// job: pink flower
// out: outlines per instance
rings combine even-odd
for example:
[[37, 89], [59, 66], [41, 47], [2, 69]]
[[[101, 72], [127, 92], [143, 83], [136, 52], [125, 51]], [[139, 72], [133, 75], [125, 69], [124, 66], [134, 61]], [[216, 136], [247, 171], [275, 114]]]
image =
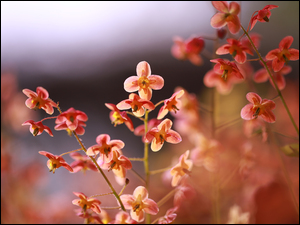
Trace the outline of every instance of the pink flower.
[[222, 76], [220, 77], [223, 78], [225, 80], [230, 76], [235, 76], [240, 79], [244, 79], [244, 77], [234, 62], [231, 62], [225, 59], [226, 60], [219, 58], [218, 59], [214, 59], [210, 60], [211, 62], [216, 63], [216, 64], [213, 69], [214, 69], [214, 72]]
[[162, 119], [170, 110], [170, 112], [173, 111], [175, 113], [181, 107], [181, 103], [179, 99], [184, 93], [184, 90], [181, 89], [173, 94], [169, 99], [164, 100], [164, 106], [161, 107], [158, 114], [157, 119]]
[[242, 45], [238, 40], [232, 38], [228, 38], [227, 41], [230, 44], [226, 44], [220, 47], [216, 50], [216, 54], [221, 55], [228, 54], [228, 53], [232, 55], [232, 56], [236, 61], [237, 62], [241, 64], [245, 63], [247, 59], [246, 53], [253, 55], [253, 54], [250, 47]]
[[174, 207], [170, 209], [168, 209], [164, 217], [159, 218], [158, 223], [159, 224], [170, 224], [176, 219], [177, 215], [175, 212], [177, 211], [178, 207]]
[[189, 184], [187, 183], [187, 179], [185, 176], [182, 180], [180, 185], [176, 187], [176, 192], [174, 196], [174, 206], [178, 208], [180, 207], [180, 205], [188, 199], [189, 199], [193, 198], [196, 194], [196, 192], [194, 188]]
[[74, 131], [79, 135], [83, 135], [85, 132], [84, 128], [81, 126], [86, 126], [85, 121], [89, 120], [88, 119], [87, 115], [83, 112], [78, 110], [76, 110], [72, 107], [66, 111], [60, 114], [57, 118], [55, 122], [57, 125], [55, 126], [55, 130], [61, 130]]
[[90, 209], [96, 213], [99, 214], [101, 213], [101, 209], [100, 206], [101, 202], [99, 200], [92, 198], [88, 198], [87, 196], [80, 192], [73, 192], [76, 196], [80, 198], [81, 199], [74, 199], [72, 202], [72, 204], [79, 206], [83, 209], [84, 213], [87, 209]]
[[[249, 33], [249, 35], [253, 43], [258, 50], [260, 46], [260, 44], [261, 36], [259, 34], [255, 33]], [[241, 45], [245, 47], [246, 47], [252, 51], [254, 50], [248, 38], [249, 37], [243, 37], [240, 41]]]
[[263, 120], [270, 123], [274, 123], [275, 121], [275, 116], [271, 110], [275, 109], [275, 104], [276, 103], [271, 100], [265, 99], [262, 100], [260, 96], [257, 94], [253, 92], [249, 92], [246, 96], [247, 100], [251, 103], [243, 107], [240, 114], [243, 119], [248, 120], [254, 119], [258, 117], [259, 116], [261, 116]]
[[243, 127], [243, 131], [246, 136], [247, 137], [249, 138], [256, 134], [260, 134], [261, 132], [262, 138], [262, 142], [264, 142], [268, 139], [268, 135], [267, 130], [266, 123], [262, 118], [258, 117], [257, 119], [248, 120], [244, 120]]
[[155, 108], [154, 104], [150, 101], [143, 99], [140, 98], [137, 94], [133, 93], [132, 92], [129, 96], [129, 99], [124, 100], [117, 104], [116, 107], [121, 110], [132, 108], [132, 111], [135, 116], [140, 117], [144, 115], [145, 113], [145, 108], [149, 110], [154, 110]]
[[120, 111], [114, 104], [110, 103], [105, 103], [106, 107], [112, 110], [109, 115], [110, 119], [114, 125], [115, 126], [120, 124], [125, 123], [125, 124], [128, 128], [130, 130], [133, 132], [134, 130], [134, 128], [132, 120], [130, 119], [125, 111], [121, 112]]
[[33, 109], [44, 109], [46, 112], [47, 113], [51, 115], [54, 111], [53, 107], [57, 107], [57, 104], [50, 99], [49, 100], [49, 95], [47, 91], [47, 90], [42, 87], [37, 87], [36, 90], [36, 92], [34, 92], [28, 89], [23, 89], [23, 92], [28, 98], [25, 103], [28, 108]]
[[[142, 139], [143, 142], [145, 142], [145, 125], [143, 124], [135, 128], [134, 133], [137, 136], [143, 136]], [[152, 129], [154, 127], [158, 126], [162, 121], [163, 120], [159, 120], [155, 118], [148, 120], [148, 130]]]
[[164, 80], [161, 76], [157, 75], [151, 75], [151, 69], [149, 64], [145, 61], [140, 61], [142, 62], [139, 62], [136, 68], [136, 70], [137, 76], [132, 76], [126, 79], [124, 83], [124, 89], [128, 92], [133, 92], [138, 91], [139, 95], [142, 99], [150, 100], [152, 96], [152, 89], [156, 90], [160, 90], [163, 86], [164, 84]]
[[97, 154], [100, 153], [99, 160], [98, 158], [99, 165], [102, 165], [104, 163], [109, 163], [113, 158], [113, 151], [116, 151], [122, 149], [125, 145], [123, 141], [119, 140], [110, 140], [110, 136], [107, 134], [102, 134], [97, 136], [96, 141], [98, 144], [99, 145], [94, 145], [88, 148], [86, 153], [88, 156], [92, 156]]
[[156, 127], [153, 128], [147, 132], [146, 137], [146, 142], [151, 142], [151, 147], [152, 151], [156, 152], [160, 150], [162, 147], [165, 141], [171, 143], [177, 144], [178, 143], [182, 141], [181, 137], [178, 133], [173, 130], [170, 129], [173, 123], [172, 122], [170, 119], [165, 119]]
[[252, 17], [250, 21], [251, 25], [250, 31], [251, 30], [252, 30], [257, 21], [264, 22], [269, 22], [269, 17], [270, 19], [271, 14], [270, 10], [274, 8], [275, 8], [279, 7], [275, 5], [267, 5], [261, 10], [255, 11], [259, 13], [258, 14]]
[[29, 131], [30, 129], [30, 131], [33, 135], [34, 136], [40, 135], [44, 130], [51, 136], [53, 137], [53, 134], [51, 130], [48, 126], [44, 125], [43, 125], [41, 121], [35, 122], [32, 120], [29, 120], [25, 121], [22, 125], [22, 126], [25, 125], [30, 125]]
[[212, 1], [213, 6], [220, 12], [216, 13], [211, 19], [211, 26], [214, 28], [219, 28], [223, 27], [227, 24], [229, 31], [233, 34], [235, 34], [239, 32], [241, 26], [240, 21], [238, 15], [240, 11], [240, 6], [237, 2], [232, 2], [229, 4], [225, 1]]
[[76, 161], [73, 161], [70, 165], [73, 169], [73, 173], [75, 173], [81, 170], [84, 172], [87, 170], [92, 170], [98, 172], [98, 170], [94, 163], [92, 161], [87, 155], [81, 155], [81, 154], [77, 152], [74, 152], [69, 154], [71, 158], [72, 158]]
[[172, 187], [178, 186], [179, 182], [181, 181], [182, 177], [186, 175], [186, 174], [189, 175], [193, 165], [192, 160], [187, 160], [190, 151], [188, 150], [183, 154], [181, 155], [179, 159], [179, 163], [174, 166], [171, 170], [170, 172], [173, 177], [171, 183]]
[[280, 41], [278, 49], [271, 50], [271, 51], [267, 53], [266, 58], [268, 60], [273, 60], [272, 62], [272, 66], [274, 71], [277, 72], [284, 66], [284, 63], [288, 63], [291, 59], [292, 61], [300, 59], [299, 58], [299, 50], [292, 48], [290, 48], [291, 45], [293, 41], [294, 40], [292, 36], [287, 36]]
[[130, 215], [127, 212], [121, 211], [117, 213], [115, 217], [115, 220], [114, 220], [109, 223], [114, 224], [136, 224], [137, 222], [135, 220], [131, 219]]
[[188, 60], [195, 65], [199, 66], [203, 64], [203, 60], [199, 54], [202, 50], [204, 46], [204, 40], [200, 37], [191, 37], [185, 41], [180, 37], [177, 36], [173, 38], [174, 44], [171, 49], [171, 53], [176, 59], [181, 60]]
[[53, 172], [54, 175], [56, 169], [62, 166], [64, 167], [71, 172], [73, 172], [73, 170], [71, 166], [67, 163], [66, 162], [62, 157], [63, 156], [54, 155], [51, 153], [44, 151], [39, 151], [39, 154], [43, 155], [49, 158], [48, 162], [47, 160], [47, 165], [50, 170], [49, 172]]
[[131, 209], [130, 214], [132, 219], [138, 222], [140, 222], [144, 221], [145, 213], [152, 214], [150, 215], [155, 215], [158, 213], [159, 209], [156, 203], [156, 202], [151, 199], [148, 198], [148, 192], [146, 188], [142, 186], [139, 186], [134, 190], [133, 195], [125, 194], [120, 196], [120, 198], [126, 209]]

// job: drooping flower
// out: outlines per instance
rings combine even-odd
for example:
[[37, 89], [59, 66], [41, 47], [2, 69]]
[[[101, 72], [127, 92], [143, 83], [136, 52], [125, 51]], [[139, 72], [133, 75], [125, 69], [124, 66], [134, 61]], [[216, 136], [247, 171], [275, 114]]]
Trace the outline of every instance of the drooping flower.
[[138, 222], [140, 222], [144, 221], [145, 213], [152, 214], [150, 215], [155, 215], [158, 213], [159, 209], [156, 202], [153, 200], [148, 198], [148, 192], [146, 188], [142, 186], [139, 186], [134, 190], [133, 195], [125, 194], [120, 196], [121, 201], [124, 205], [125, 209], [130, 209], [130, 214], [132, 219]]
[[246, 96], [247, 100], [251, 103], [243, 107], [240, 114], [243, 119], [248, 120], [254, 119], [258, 117], [258, 116], [262, 116], [260, 117], [267, 122], [272, 123], [276, 122], [275, 121], [275, 116], [273, 112], [271, 110], [275, 109], [275, 104], [276, 103], [271, 100], [266, 99], [262, 99], [259, 95], [253, 92], [249, 92]]
[[82, 155], [78, 152], [74, 152], [69, 154], [71, 158], [72, 158], [76, 161], [73, 161], [70, 165], [73, 169], [73, 173], [75, 173], [81, 170], [84, 172], [87, 170], [92, 170], [98, 172], [98, 170], [97, 168], [90, 158], [86, 155]]
[[213, 69], [215, 73], [221, 75], [221, 79], [222, 77], [225, 81], [229, 76], [235, 76], [240, 79], [244, 79], [244, 77], [234, 62], [230, 62], [229, 60], [218, 58], [219, 59], [214, 59], [210, 60], [211, 62], [216, 63], [216, 64]]
[[233, 34], [234, 34], [238, 33], [241, 27], [240, 21], [238, 15], [240, 11], [240, 6], [237, 2], [232, 2], [229, 4], [225, 1], [212, 1], [212, 5], [219, 11], [211, 18], [211, 22], [210, 23], [213, 28], [219, 28], [223, 27], [227, 24], [229, 31]]
[[88, 209], [90, 209], [96, 213], [99, 214], [101, 213], [101, 209], [100, 206], [101, 202], [99, 200], [92, 198], [87, 197], [86, 195], [80, 192], [73, 192], [73, 194], [80, 198], [78, 199], [74, 199], [72, 202], [72, 204], [76, 205], [82, 208], [84, 212]]
[[257, 13], [257, 15], [253, 16], [250, 21], [251, 26], [250, 30], [252, 30], [257, 21], [264, 22], [269, 22], [269, 17], [270, 19], [271, 14], [270, 10], [274, 8], [276, 8], [279, 6], [275, 5], [267, 5], [261, 10], [256, 11]]
[[247, 57], [246, 53], [253, 55], [252, 49], [247, 46], [242, 45], [242, 43], [241, 42], [237, 40], [232, 38], [228, 38], [227, 40], [228, 44], [226, 44], [220, 47], [216, 50], [216, 54], [220, 55], [229, 54], [227, 53], [231, 54], [235, 61], [241, 64], [245, 63], [247, 59]]
[[34, 137], [35, 136], [42, 134], [43, 131], [45, 130], [49, 135], [53, 137], [53, 134], [51, 130], [48, 126], [44, 125], [43, 124], [41, 121], [35, 122], [32, 120], [28, 120], [26, 121], [22, 124], [22, 126], [25, 125], [30, 125], [30, 128], [29, 129], [31, 133], [32, 133]]
[[237, 205], [235, 205], [231, 207], [229, 213], [229, 219], [227, 223], [228, 224], [248, 224], [249, 222], [250, 216], [250, 212], [242, 213], [241, 208]]
[[189, 160], [187, 159], [189, 155], [190, 151], [188, 149], [185, 153], [180, 156], [178, 164], [177, 164], [172, 168], [170, 172], [173, 178], [171, 183], [172, 187], [178, 186], [183, 176], [188, 175], [189, 175], [192, 168], [193, 163], [192, 160]]
[[67, 130], [69, 134], [69, 131], [74, 131], [79, 135], [83, 135], [85, 132], [84, 128], [81, 126], [86, 126], [85, 121], [89, 120], [88, 119], [87, 115], [83, 112], [78, 110], [76, 110], [72, 107], [66, 111], [61, 113], [57, 118], [55, 122], [57, 125], [55, 126], [55, 130]]
[[244, 120], [243, 127], [243, 131], [246, 137], [250, 138], [251, 137], [255, 134], [261, 134], [262, 136], [262, 142], [264, 142], [267, 140], [268, 136], [267, 130], [266, 123], [261, 117], [256, 118], [258, 119], [246, 120]]
[[53, 107], [57, 107], [57, 104], [49, 98], [49, 94], [47, 90], [42, 87], [37, 87], [36, 90], [36, 92], [34, 92], [28, 89], [24, 89], [22, 90], [23, 92], [28, 98], [25, 103], [28, 108], [33, 109], [44, 109], [46, 112], [47, 113], [51, 115], [54, 111]]
[[121, 110], [127, 109], [131, 108], [134, 115], [138, 117], [140, 117], [144, 115], [145, 113], [145, 108], [149, 110], [154, 110], [155, 108], [154, 104], [150, 101], [140, 98], [137, 94], [133, 93], [132, 92], [129, 96], [129, 99], [124, 100], [117, 104], [116, 107]]
[[181, 107], [181, 103], [179, 99], [184, 93], [184, 90], [181, 89], [173, 94], [169, 99], [164, 100], [164, 104], [160, 109], [158, 114], [157, 119], [162, 119], [169, 111], [172, 112], [176, 113], [179, 109]]
[[[134, 133], [137, 136], [142, 136], [142, 140], [145, 144], [145, 125], [143, 124], [135, 128]], [[159, 120], [155, 118], [148, 120], [148, 127], [147, 125], [148, 130], [152, 129], [154, 127], [158, 126], [162, 121], [163, 120]]]
[[99, 144], [95, 145], [94, 145], [88, 148], [86, 154], [89, 156], [97, 155], [99, 152], [100, 154], [98, 161], [99, 165], [101, 165], [104, 163], [109, 163], [113, 158], [113, 152], [121, 149], [125, 146], [124, 142], [120, 140], [110, 140], [110, 136], [107, 134], [101, 134], [97, 136], [96, 141]]
[[279, 44], [279, 48], [272, 50], [269, 52], [267, 54], [265, 58], [268, 60], [272, 60], [272, 66], [274, 71], [277, 72], [280, 70], [281, 70], [285, 63], [288, 63], [291, 59], [292, 61], [300, 59], [299, 58], [299, 50], [292, 48], [290, 48], [291, 45], [294, 39], [292, 36], [287, 36], [281, 40]]
[[181, 60], [188, 60], [195, 65], [199, 66], [203, 64], [203, 60], [199, 54], [203, 49], [204, 45], [204, 41], [201, 37], [197, 37], [193, 36], [188, 39], [184, 41], [181, 37], [177, 36], [173, 37], [174, 44], [171, 49], [171, 53], [176, 59]]
[[64, 160], [62, 156], [54, 155], [51, 153], [44, 151], [39, 151], [39, 154], [43, 155], [49, 158], [48, 162], [47, 160], [47, 165], [50, 170], [49, 171], [49, 172], [53, 172], [54, 175], [56, 169], [62, 166], [64, 167], [71, 172], [73, 172], [73, 170], [71, 166]]
[[183, 203], [188, 199], [189, 199], [193, 198], [196, 194], [196, 192], [194, 188], [189, 184], [188, 185], [187, 179], [188, 181], [187, 177], [183, 177], [183, 178], [179, 186], [176, 187], [176, 191], [174, 197], [174, 203], [173, 205], [178, 208], [180, 207], [182, 203]]
[[165, 141], [171, 143], [177, 144], [178, 143], [182, 141], [181, 137], [176, 131], [172, 130], [171, 129], [173, 123], [172, 122], [170, 119], [165, 119], [156, 127], [153, 128], [147, 132], [146, 137], [146, 142], [150, 143], [151, 141], [151, 147], [152, 151], [156, 152], [160, 150], [162, 147]]
[[130, 130], [133, 132], [134, 130], [134, 126], [132, 121], [128, 116], [126, 112], [124, 111], [121, 112], [114, 104], [110, 103], [105, 103], [106, 107], [110, 109], [111, 111], [109, 115], [111, 121], [114, 125], [114, 126], [125, 123], [125, 124], [128, 128]]
[[159, 224], [170, 224], [176, 219], [177, 215], [175, 212], [177, 211], [178, 207], [174, 207], [172, 208], [167, 210], [166, 214], [163, 217], [159, 218], [158, 223]]
[[136, 224], [137, 222], [135, 220], [131, 219], [130, 215], [127, 212], [121, 211], [117, 213], [115, 217], [115, 220], [114, 220], [109, 223], [114, 224]]
[[142, 62], [139, 62], [136, 68], [136, 70], [137, 76], [132, 76], [126, 79], [124, 83], [124, 89], [128, 92], [133, 92], [138, 91], [139, 95], [142, 99], [150, 100], [152, 96], [152, 89], [156, 90], [160, 90], [163, 86], [164, 84], [164, 80], [161, 76], [157, 75], [151, 75], [151, 69], [149, 64], [145, 61], [140, 61]]

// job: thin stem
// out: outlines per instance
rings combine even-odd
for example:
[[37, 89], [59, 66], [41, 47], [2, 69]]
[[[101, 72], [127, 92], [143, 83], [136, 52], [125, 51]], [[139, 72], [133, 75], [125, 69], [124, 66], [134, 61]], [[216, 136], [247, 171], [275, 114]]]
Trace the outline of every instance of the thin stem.
[[150, 171], [149, 170], [149, 174], [152, 175], [159, 173], [161, 173], [171, 169], [173, 167], [169, 167], [161, 169]]
[[39, 121], [41, 122], [48, 119], [56, 119], [58, 117], [56, 116], [52, 117], [47, 117]]
[[121, 206], [117, 206], [113, 207], [101, 207], [101, 209], [111, 210], [114, 209], [119, 209], [120, 207]]
[[144, 119], [140, 117], [138, 117], [131, 112], [127, 111], [126, 112], [126, 113], [131, 115], [143, 121], [144, 121]]
[[229, 125], [233, 125], [235, 123], [240, 121], [241, 117], [237, 118], [228, 122], [226, 122], [220, 125], [215, 128], [217, 130], [224, 127], [225, 126]]
[[133, 169], [129, 170], [134, 173], [145, 185], [146, 183], [146, 182], [144, 178], [140, 175]]
[[[161, 100], [161, 101], [156, 104], [155, 103], [155, 108], [159, 105], [165, 102], [163, 101], [165, 100]], [[145, 115], [145, 117], [146, 117], [146, 116]]]
[[113, 194], [113, 192], [108, 192], [110, 193], [99, 194], [93, 195], [88, 198], [99, 197]]
[[161, 199], [157, 204], [158, 207], [161, 207], [168, 199], [169, 201], [169, 197], [170, 198], [174, 195], [177, 190], [177, 188], [174, 188], [174, 189]]
[[127, 158], [131, 161], [144, 161], [146, 159], [142, 158]]
[[62, 156], [66, 154], [70, 154], [70, 153], [78, 151], [83, 150], [82, 148], [74, 150], [67, 152], [63, 153], [59, 156]]

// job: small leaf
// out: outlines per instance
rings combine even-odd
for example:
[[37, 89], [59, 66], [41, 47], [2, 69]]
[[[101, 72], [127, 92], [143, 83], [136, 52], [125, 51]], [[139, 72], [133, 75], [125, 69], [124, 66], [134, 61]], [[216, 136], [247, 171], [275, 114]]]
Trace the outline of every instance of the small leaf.
[[284, 146], [280, 148], [287, 156], [295, 157], [299, 157], [299, 143], [292, 143], [294, 144], [289, 144]]

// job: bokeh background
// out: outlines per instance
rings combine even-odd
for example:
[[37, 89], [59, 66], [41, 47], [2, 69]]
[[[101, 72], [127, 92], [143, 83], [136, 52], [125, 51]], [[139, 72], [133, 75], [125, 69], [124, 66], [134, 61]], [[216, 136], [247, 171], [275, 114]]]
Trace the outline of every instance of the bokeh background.
[[[127, 77], [135, 75], [136, 64], [144, 60], [150, 64], [153, 74], [161, 75], [166, 82], [162, 90], [153, 92], [152, 102], [156, 103], [171, 96], [176, 86], [181, 86], [191, 93], [195, 93], [200, 101], [208, 103], [210, 96], [209, 88], [203, 86], [203, 76], [213, 65], [202, 55], [205, 64], [199, 68], [188, 61], [179, 61], [171, 55], [170, 50], [176, 35], [186, 39], [192, 35], [215, 36], [217, 31], [210, 26], [210, 20], [215, 11], [211, 3], [203, 1], [123, 2], [106, 1], [92, 2], [17, 2], [1, 1], [1, 223], [82, 223], [82, 219], [76, 217], [71, 202], [76, 197], [71, 191], [83, 192], [88, 195], [109, 192], [109, 188], [99, 174], [88, 171], [85, 175], [81, 173], [71, 174], [63, 168], [57, 170], [55, 174], [49, 173], [46, 164], [46, 157], [39, 155], [38, 151], [47, 151], [57, 155], [80, 147], [74, 137], [70, 137], [63, 131], [54, 131], [54, 120], [46, 120], [45, 125], [49, 126], [54, 133], [54, 138], [45, 133], [34, 138], [28, 130], [29, 126], [20, 126], [25, 121], [31, 119], [37, 121], [48, 115], [41, 111], [32, 111], [25, 106], [26, 97], [20, 90], [27, 88], [35, 91], [37, 86], [45, 87], [54, 101], [58, 101], [63, 111], [72, 107], [85, 112], [88, 116], [86, 131], [82, 139], [87, 147], [95, 144], [95, 138], [100, 134], [107, 133], [114, 139], [120, 139], [125, 142], [124, 154], [129, 157], [143, 157], [143, 144], [140, 137], [136, 137], [123, 125], [114, 127], [108, 117], [110, 111], [103, 103], [111, 103], [116, 104], [129, 96], [123, 88], [123, 83]], [[241, 24], [246, 28], [253, 12], [269, 4], [275, 4], [280, 7], [273, 9], [269, 23], [257, 23], [253, 31], [262, 35], [260, 51], [262, 55], [277, 47], [281, 39], [288, 35], [295, 37], [291, 48], [299, 49], [299, 2], [289, 1], [270, 2], [262, 1], [241, 1]], [[229, 96], [220, 96], [220, 115], [219, 122], [226, 122], [239, 116], [239, 109], [247, 103], [244, 97], [248, 90], [242, 85], [236, 87]], [[203, 204], [199, 211], [189, 214], [189, 202], [178, 216], [178, 223], [210, 222], [210, 203], [205, 197], [205, 184], [192, 204]], [[285, 77], [289, 86], [283, 93], [290, 98], [289, 105], [292, 109], [299, 128], [299, 61], [291, 62], [292, 72]], [[178, 156], [193, 145], [187, 141], [175, 146], [166, 144], [160, 153], [150, 153], [151, 170], [171, 165], [172, 156]], [[149, 195], [158, 201], [171, 189], [161, 189], [161, 176], [156, 175], [150, 187], [154, 192]], [[141, 185], [134, 175], [129, 171], [128, 176], [131, 181], [125, 192], [130, 194], [137, 185]], [[270, 94], [269, 99], [276, 95], [269, 83], [256, 85], [262, 92]], [[234, 146], [241, 145], [235, 138], [241, 131], [242, 120], [229, 142]], [[116, 200], [112, 197], [100, 199], [105, 206], [115, 206]], [[143, 175], [143, 165], [139, 162], [133, 162], [134, 169]], [[224, 200], [224, 208], [229, 207], [237, 197]], [[205, 51], [212, 51], [212, 41], [205, 41]], [[299, 159], [292, 159], [293, 169], [299, 167]], [[228, 209], [223, 211], [222, 222], [227, 222]], [[294, 173], [294, 181], [299, 196], [299, 181]], [[133, 119], [134, 126], [140, 125], [141, 120]], [[297, 222], [293, 214], [288, 216], [292, 222]], [[253, 66], [256, 70], [262, 67], [257, 62]], [[287, 134], [296, 136], [294, 131], [286, 130]], [[67, 162], [73, 162], [69, 156], [64, 156]], [[113, 175], [109, 173], [110, 179], [114, 181]], [[231, 197], [233, 189], [226, 195]], [[279, 192], [284, 185], [280, 182]], [[252, 223], [259, 220], [252, 217]], [[150, 117], [155, 117], [157, 111]], [[283, 113], [282, 118], [287, 116]]]

